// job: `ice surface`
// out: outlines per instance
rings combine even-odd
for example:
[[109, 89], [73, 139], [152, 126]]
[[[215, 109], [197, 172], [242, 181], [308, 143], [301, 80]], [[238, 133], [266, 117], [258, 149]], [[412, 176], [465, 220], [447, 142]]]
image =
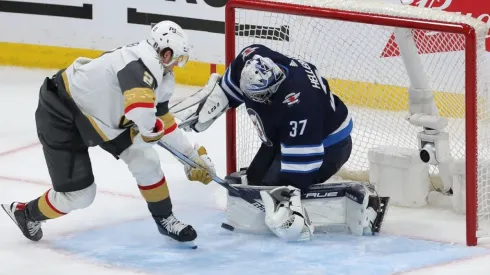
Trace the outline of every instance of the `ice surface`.
[[159, 238], [152, 220], [148, 219], [77, 233], [55, 241], [54, 246], [103, 263], [110, 263], [116, 266], [141, 270], [156, 274], [169, 274], [192, 275], [198, 271], [200, 275], [229, 274], [261, 274], [276, 275], [289, 274], [293, 275], [306, 274], [385, 275], [420, 267], [488, 253], [486, 248], [473, 248], [385, 235], [381, 236], [367, 236], [361, 238], [344, 234], [317, 234], [313, 242], [286, 244], [273, 235], [257, 236], [241, 233], [232, 233], [217, 226], [224, 220], [224, 215], [217, 210], [201, 208], [197, 217], [194, 209], [187, 207], [178, 210], [179, 217], [186, 221], [191, 221], [200, 234], [197, 241], [199, 248], [195, 251], [180, 248]]
[[[67, 216], [44, 224], [45, 238], [39, 243], [27, 242], [5, 214], [0, 213], [0, 274], [58, 274], [83, 275], [169, 274], [345, 274], [365, 275], [374, 274], [490, 274], [490, 253], [483, 244], [480, 248], [465, 248], [465, 218], [448, 210], [426, 207], [418, 209], [390, 208], [382, 236], [357, 238], [344, 235], [318, 235], [313, 242], [305, 244], [284, 244], [272, 236], [255, 236], [227, 232], [219, 227], [223, 219], [224, 191], [214, 183], [207, 186], [187, 182], [181, 165], [167, 152], [159, 150], [171, 193], [176, 215], [184, 221], [196, 226], [199, 236], [197, 250], [179, 250], [159, 236], [133, 179], [124, 164], [98, 148], [90, 149], [99, 194], [93, 205], [86, 209], [74, 212]], [[0, 202], [31, 200], [49, 189], [49, 177], [35, 131], [34, 112], [37, 104], [38, 90], [44, 77], [52, 75], [54, 71], [32, 70], [0, 67]], [[205, 145], [220, 175], [225, 173], [224, 119], [220, 118], [206, 133], [188, 135], [191, 139]], [[198, 88], [179, 86], [175, 96], [185, 96]]]

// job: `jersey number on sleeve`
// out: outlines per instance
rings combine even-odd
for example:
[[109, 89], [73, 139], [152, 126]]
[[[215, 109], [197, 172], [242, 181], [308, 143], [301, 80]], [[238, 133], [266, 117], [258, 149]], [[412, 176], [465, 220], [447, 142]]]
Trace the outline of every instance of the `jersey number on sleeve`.
[[153, 81], [154, 83], [154, 80], [152, 76], [151, 76], [149, 72], [146, 71], [144, 72], [143, 81], [151, 87], [154, 88]]
[[306, 118], [305, 120], [295, 121], [290, 121], [290, 126], [292, 127], [290, 132], [290, 136], [292, 137], [296, 137], [298, 134], [298, 124], [300, 128], [299, 133], [300, 136], [303, 135], [306, 126], [307, 120]]

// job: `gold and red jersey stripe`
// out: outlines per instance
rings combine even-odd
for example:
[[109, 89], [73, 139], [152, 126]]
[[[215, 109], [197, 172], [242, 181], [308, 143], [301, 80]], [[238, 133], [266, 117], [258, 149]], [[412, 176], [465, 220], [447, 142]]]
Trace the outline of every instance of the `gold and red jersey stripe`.
[[48, 218], [51, 219], [57, 218], [66, 214], [66, 213], [62, 212], [55, 207], [49, 199], [49, 192], [52, 190], [50, 189], [42, 195], [39, 199], [38, 204], [39, 209], [42, 214]]
[[163, 122], [164, 124], [164, 135], [166, 135], [172, 132], [177, 129], [177, 125], [178, 126], [173, 115], [169, 112], [159, 117]]
[[168, 198], [169, 196], [169, 190], [166, 181], [165, 177], [163, 177], [160, 181], [154, 184], [146, 186], [143, 186], [139, 184], [138, 183], [138, 187], [142, 195], [147, 202], [156, 202], [164, 200]]
[[153, 90], [149, 88], [134, 88], [124, 92], [124, 96], [125, 100], [124, 105], [124, 113], [127, 113], [136, 108], [154, 108], [155, 104], [155, 94]]

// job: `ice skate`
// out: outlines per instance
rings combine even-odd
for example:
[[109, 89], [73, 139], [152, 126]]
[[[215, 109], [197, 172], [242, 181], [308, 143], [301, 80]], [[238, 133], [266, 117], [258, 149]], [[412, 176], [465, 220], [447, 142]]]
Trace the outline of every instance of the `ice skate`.
[[33, 221], [29, 216], [26, 207], [26, 203], [14, 202], [10, 205], [6, 204], [1, 205], [4, 210], [16, 224], [20, 229], [25, 237], [32, 241], [39, 241], [43, 237], [43, 233], [41, 227], [41, 222]]
[[163, 235], [168, 236], [174, 240], [179, 242], [193, 249], [198, 248], [194, 241], [197, 237], [197, 233], [191, 225], [188, 225], [181, 222], [172, 214], [168, 218], [157, 217], [153, 217], [157, 225], [159, 232]]

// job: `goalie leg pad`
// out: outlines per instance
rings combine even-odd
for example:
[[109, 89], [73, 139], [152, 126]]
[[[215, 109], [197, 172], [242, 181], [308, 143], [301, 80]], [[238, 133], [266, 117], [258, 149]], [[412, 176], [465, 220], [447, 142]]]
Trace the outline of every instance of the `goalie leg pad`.
[[[226, 212], [227, 219], [227, 223], [235, 228], [235, 231], [256, 234], [269, 234], [271, 233], [265, 222], [265, 212], [256, 208], [251, 208], [249, 203], [237, 196], [239, 195], [228, 192]], [[234, 187], [239, 189], [242, 192], [246, 192], [251, 197], [257, 200], [261, 200], [260, 193], [261, 190], [270, 190], [270, 187], [264, 187], [246, 186], [243, 189], [241, 184], [233, 184]]]
[[265, 207], [265, 223], [273, 233], [283, 240], [288, 242], [301, 241], [306, 241], [311, 239], [314, 229], [309, 218], [306, 210], [301, 203], [301, 194], [300, 190], [292, 186], [284, 187], [278, 187], [270, 191], [261, 191], [260, 194]]
[[381, 226], [388, 206], [389, 198], [387, 197], [379, 197], [377, 194], [373, 185], [368, 183], [352, 183], [350, 187], [346, 191], [346, 196], [347, 200], [346, 205], [346, 223], [352, 234], [360, 236], [368, 234], [374, 234], [380, 232]]
[[[307, 208], [304, 218], [309, 218], [316, 231], [325, 232], [348, 233], [356, 235], [369, 235], [380, 232], [383, 220], [388, 208], [389, 197], [379, 197], [371, 184], [355, 182], [340, 182], [338, 183], [319, 184], [311, 186], [306, 192], [301, 193], [301, 201], [293, 201], [297, 207], [301, 202], [301, 207]], [[270, 234], [272, 230], [266, 224], [264, 212], [251, 213], [249, 205], [235, 194], [228, 192], [227, 203], [227, 222], [234, 227], [237, 232], [244, 232], [256, 234]], [[263, 201], [264, 205], [269, 204], [269, 214], [276, 210], [270, 205], [278, 205], [278, 201], [288, 200], [280, 197], [268, 202], [266, 196], [271, 197], [270, 192], [274, 189], [286, 187], [243, 185], [239, 176], [226, 179], [235, 187], [258, 200]], [[241, 176], [245, 175], [242, 170]]]

